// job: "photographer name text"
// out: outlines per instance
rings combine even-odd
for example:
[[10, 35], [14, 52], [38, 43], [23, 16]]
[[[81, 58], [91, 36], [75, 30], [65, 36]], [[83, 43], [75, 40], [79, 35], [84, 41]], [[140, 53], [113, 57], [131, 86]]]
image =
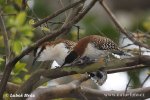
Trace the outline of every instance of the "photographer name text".
[[35, 95], [33, 94], [10, 94], [9, 97], [35, 97]]

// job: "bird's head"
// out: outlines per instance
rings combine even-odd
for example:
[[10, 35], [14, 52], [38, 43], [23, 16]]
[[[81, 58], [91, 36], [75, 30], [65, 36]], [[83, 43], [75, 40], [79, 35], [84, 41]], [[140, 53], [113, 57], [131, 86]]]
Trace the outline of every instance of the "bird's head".
[[73, 62], [74, 61], [76, 61], [74, 60], [78, 58], [78, 53], [77, 55], [76, 51], [71, 51], [66, 57], [64, 63], [61, 65], [64, 66], [65, 64], [69, 64]]

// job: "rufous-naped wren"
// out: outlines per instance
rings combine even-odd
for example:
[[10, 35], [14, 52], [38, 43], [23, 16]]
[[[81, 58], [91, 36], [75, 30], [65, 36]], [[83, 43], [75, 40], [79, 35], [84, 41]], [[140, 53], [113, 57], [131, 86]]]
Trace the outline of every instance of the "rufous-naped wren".
[[36, 61], [53, 61], [55, 60], [60, 66], [64, 63], [65, 59], [65, 58], [69, 53], [72, 48], [73, 50], [73, 48], [76, 44], [77, 43], [69, 40], [63, 39], [57, 39], [57, 40], [49, 42], [46, 42], [41, 45], [38, 47], [34, 49], [34, 59], [33, 63]]

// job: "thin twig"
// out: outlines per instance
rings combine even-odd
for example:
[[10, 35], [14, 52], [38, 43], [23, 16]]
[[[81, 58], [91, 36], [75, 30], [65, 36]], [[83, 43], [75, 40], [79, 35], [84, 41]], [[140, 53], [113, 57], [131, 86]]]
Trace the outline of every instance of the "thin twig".
[[143, 86], [148, 79], [149, 79], [150, 75], [149, 74], [141, 84], [141, 87], [143, 87]]
[[80, 38], [80, 32], [79, 34], [80, 28], [80, 26], [76, 26], [77, 28], [77, 38], [78, 42]]
[[127, 92], [127, 90], [131, 81], [131, 78], [130, 78], [127, 85], [125, 89], [125, 93], [124, 94], [128, 93]]
[[[79, 15], [79, 11], [80, 13], [83, 9], [83, 3], [85, 2], [81, 3], [78, 5], [72, 8], [69, 13], [65, 20], [63, 25], [61, 26], [63, 27], [69, 23], [67, 22], [70, 22], [75, 19], [76, 16]], [[63, 34], [58, 37], [59, 38], [60, 37], [64, 37], [68, 34]], [[78, 16], [77, 18], [79, 18]]]
[[17, 14], [16, 13], [12, 13], [8, 14], [3, 13], [2, 16], [16, 16]]
[[127, 71], [135, 69], [148, 68], [150, 66], [146, 66], [141, 65], [137, 66], [133, 66], [120, 68], [110, 69], [106, 70], [108, 74], [114, 73]]
[[[28, 8], [32, 11], [32, 16], [34, 16], [34, 20], [37, 19], [35, 20], [40, 21], [40, 19], [36, 14], [34, 10], [35, 9], [30, 9], [29, 5], [27, 4], [26, 4]], [[42, 25], [39, 25], [43, 34], [46, 35], [45, 31], [42, 29]], [[43, 26], [46, 27], [46, 25]], [[32, 17], [32, 19], [33, 19], [33, 18]]]
[[134, 38], [133, 37], [133, 36], [126, 31], [121, 25], [118, 21], [115, 16], [109, 8], [104, 2], [104, 0], [99, 0], [100, 5], [102, 6], [109, 16], [116, 26], [120, 31], [122, 33], [127, 37], [136, 45], [147, 48], [148, 49], [150, 49], [150, 47], [148, 45], [144, 44], [141, 43]]
[[9, 44], [8, 35], [5, 25], [2, 15], [2, 11], [0, 11], [0, 27], [1, 31], [4, 41], [5, 50], [6, 58], [6, 65], [9, 61], [11, 52], [10, 53], [10, 48]]
[[85, 1], [86, 0], [81, 0], [79, 1], [74, 3], [64, 8], [57, 11], [51, 15], [45, 18], [34, 24], [33, 23], [33, 27], [37, 27], [51, 19], [57, 16], [67, 10], [74, 7], [75, 6]]
[[[47, 22], [53, 24], [51, 25], [56, 24], [64, 24], [64, 22], [62, 22], [58, 21], [58, 22], [53, 21], [49, 21]], [[73, 26], [77, 28], [79, 27], [81, 26], [79, 26], [75, 24]], [[81, 28], [79, 28], [79, 29], [80, 29]]]
[[22, 0], [22, 4], [21, 7], [22, 5], [21, 9], [24, 10], [25, 10], [25, 9], [27, 5], [27, 0]]
[[38, 17], [32, 8], [31, 10], [30, 7], [27, 2], [26, 5], [32, 12], [32, 17], [33, 15], [35, 20], [36, 19], [38, 21], [40, 21]]
[[[76, 24], [72, 25], [77, 28], [77, 39], [79, 42], [80, 36], [80, 26], [78, 25], [74, 25]], [[52, 23], [52, 25], [55, 24], [64, 24], [64, 22], [56, 22], [48, 21], [48, 23]]]
[[[64, 4], [63, 4], [62, 0], [59, 0], [60, 3], [63, 8], [64, 8]], [[66, 17], [67, 17], [67, 15], [66, 11], [64, 12]]]
[[125, 48], [129, 46], [134, 45], [135, 44], [128, 44], [119, 48]]

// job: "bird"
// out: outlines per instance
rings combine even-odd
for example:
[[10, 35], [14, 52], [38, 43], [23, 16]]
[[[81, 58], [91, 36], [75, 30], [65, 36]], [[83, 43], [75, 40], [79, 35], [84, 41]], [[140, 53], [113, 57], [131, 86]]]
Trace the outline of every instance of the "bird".
[[[74, 63], [72, 62], [79, 60], [77, 59], [82, 59], [86, 57], [93, 60], [95, 59], [99, 59], [99, 58], [107, 56], [110, 52], [116, 54], [120, 55], [124, 55], [124, 52], [110, 39], [109, 38], [97, 35], [89, 35], [91, 36], [87, 36], [79, 40], [72, 50], [66, 57], [64, 63], [61, 65], [64, 66], [66, 64]], [[101, 85], [106, 81], [107, 77], [107, 72], [103, 70], [105, 69], [100, 69], [100, 70], [93, 72], [88, 73], [88, 74], [91, 78], [93, 80], [99, 85]]]
[[64, 62], [66, 56], [67, 56], [71, 49], [73, 49], [73, 48], [76, 44], [77, 43], [70, 40], [64, 39], [56, 39], [55, 41], [47, 42], [45, 42], [41, 45], [35, 48], [33, 52], [34, 59], [33, 62], [34, 65], [35, 61], [53, 61], [55, 60], [58, 64], [59, 65], [61, 66]]
[[100, 69], [100, 70], [93, 72], [87, 72], [88, 76], [90, 76], [90, 77], [96, 84], [100, 86], [103, 85], [107, 78], [107, 73], [104, 69]]
[[92, 59], [98, 59], [102, 57], [104, 57], [108, 55], [110, 53], [121, 55], [124, 55], [125, 54], [124, 51], [119, 48], [116, 43], [115, 43], [110, 39], [109, 38], [97, 35], [89, 35], [91, 36], [87, 36], [79, 40], [77, 43], [66, 57], [64, 63], [62, 65], [63, 67], [66, 63], [67, 64], [71, 63], [80, 58], [81, 59], [85, 57]]

